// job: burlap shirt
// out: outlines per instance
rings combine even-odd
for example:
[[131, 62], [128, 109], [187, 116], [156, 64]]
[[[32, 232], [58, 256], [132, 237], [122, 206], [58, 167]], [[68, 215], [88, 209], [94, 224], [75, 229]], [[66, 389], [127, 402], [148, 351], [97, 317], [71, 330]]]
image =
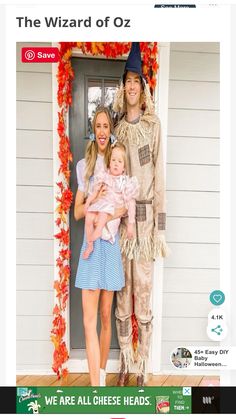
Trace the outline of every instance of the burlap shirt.
[[157, 256], [166, 256], [167, 247], [165, 241], [166, 209], [165, 189], [162, 147], [160, 133], [160, 121], [156, 115], [145, 114], [140, 117], [137, 123], [128, 123], [124, 116], [115, 129], [116, 139], [125, 144], [128, 160], [128, 175], [137, 177], [140, 185], [140, 191], [139, 196], [136, 200], [136, 237], [129, 241], [126, 236], [126, 219], [121, 223], [120, 230], [120, 239], [121, 251], [130, 259], [141, 260], [139, 259], [152, 260]]

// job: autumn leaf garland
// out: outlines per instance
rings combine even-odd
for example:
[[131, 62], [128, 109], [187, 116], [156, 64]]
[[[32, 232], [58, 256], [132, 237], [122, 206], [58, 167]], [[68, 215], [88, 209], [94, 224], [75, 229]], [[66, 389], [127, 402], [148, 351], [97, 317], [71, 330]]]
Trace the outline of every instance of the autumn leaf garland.
[[70, 58], [72, 49], [76, 44], [65, 43], [60, 46], [60, 58], [58, 66], [57, 78], [58, 84], [57, 100], [60, 111], [58, 113], [58, 122], [57, 131], [59, 139], [58, 155], [59, 159], [59, 167], [58, 174], [62, 180], [57, 183], [58, 191], [56, 198], [56, 218], [55, 223], [59, 231], [54, 237], [58, 240], [59, 250], [56, 260], [57, 274], [57, 278], [54, 282], [54, 286], [56, 302], [53, 312], [53, 326], [51, 332], [51, 339], [54, 346], [52, 368], [59, 378], [67, 376], [69, 370], [64, 366], [69, 357], [68, 351], [65, 341], [66, 324], [65, 315], [69, 293], [70, 265], [69, 234], [69, 227], [67, 218], [73, 199], [73, 194], [69, 187], [70, 175], [69, 164], [72, 160], [72, 155], [70, 149], [70, 143], [66, 125], [68, 108], [72, 102], [72, 81], [74, 76]]
[[[72, 160], [72, 155], [70, 149], [70, 142], [67, 130], [67, 121], [68, 109], [72, 102], [72, 83], [74, 76], [71, 60], [72, 52], [72, 48], [77, 48], [85, 55], [89, 54], [95, 56], [104, 56], [108, 58], [117, 58], [129, 53], [131, 46], [131, 42], [122, 43], [118, 42], [61, 42], [59, 49], [59, 58], [57, 77], [58, 86], [57, 97], [58, 106], [59, 106], [57, 131], [59, 139], [59, 148], [58, 152], [59, 162], [59, 169], [58, 174], [63, 180], [57, 183], [58, 190], [56, 198], [56, 218], [55, 223], [59, 231], [54, 237], [58, 242], [59, 248], [56, 260], [57, 273], [57, 277], [54, 282], [54, 286], [56, 301], [53, 311], [53, 321], [51, 333], [51, 340], [54, 346], [52, 368], [59, 378], [67, 376], [68, 370], [65, 365], [69, 358], [69, 354], [65, 341], [66, 324], [65, 315], [69, 293], [70, 267], [70, 251], [69, 246], [70, 236], [68, 218], [69, 211], [73, 200], [73, 195], [70, 189], [70, 172], [69, 165]], [[152, 94], [156, 85], [156, 74], [158, 70], [157, 56], [158, 48], [157, 43], [141, 42], [140, 45], [143, 67], [142, 66], [143, 73], [150, 87]], [[133, 312], [132, 318], [133, 336], [133, 347], [137, 350], [137, 342], [138, 336], [137, 321]]]

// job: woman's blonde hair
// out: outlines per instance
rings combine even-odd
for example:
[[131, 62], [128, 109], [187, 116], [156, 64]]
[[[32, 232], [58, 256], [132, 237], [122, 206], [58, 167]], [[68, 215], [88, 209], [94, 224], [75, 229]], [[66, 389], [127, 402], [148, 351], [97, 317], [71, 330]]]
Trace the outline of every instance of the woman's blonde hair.
[[124, 168], [126, 173], [127, 173], [128, 167], [128, 163], [127, 159], [126, 148], [124, 144], [120, 142], [116, 141], [114, 145], [112, 145], [111, 150], [110, 156], [109, 158], [108, 167], [110, 167], [110, 163], [112, 154], [112, 151], [117, 148], [117, 149], [121, 150], [123, 156], [124, 164]]
[[[89, 142], [86, 148], [85, 157], [86, 166], [85, 179], [85, 183], [86, 191], [88, 191], [89, 180], [90, 178], [94, 173], [97, 158], [98, 150], [97, 142], [95, 141], [89, 141]], [[110, 112], [108, 108], [103, 106], [99, 106], [96, 111], [93, 119], [92, 126], [93, 131], [94, 135], [95, 133], [96, 120], [99, 114], [104, 113], [107, 117], [110, 128], [111, 135], [113, 132], [113, 123], [112, 118]], [[104, 163], [106, 167], [108, 167], [111, 151], [111, 145], [110, 140], [106, 148], [104, 156]]]

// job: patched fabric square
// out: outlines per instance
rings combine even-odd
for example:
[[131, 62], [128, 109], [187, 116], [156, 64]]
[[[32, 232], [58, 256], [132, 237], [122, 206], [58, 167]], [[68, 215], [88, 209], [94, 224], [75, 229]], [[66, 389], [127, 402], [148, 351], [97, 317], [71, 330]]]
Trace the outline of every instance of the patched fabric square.
[[120, 336], [123, 337], [128, 337], [129, 335], [129, 319], [124, 320], [126, 321], [120, 321]]
[[136, 218], [138, 222], [142, 221], [146, 221], [146, 204], [142, 203], [136, 203]]
[[138, 328], [138, 338], [139, 344], [142, 344], [142, 330], [139, 326]]
[[142, 166], [150, 162], [151, 159], [150, 154], [150, 150], [149, 145], [146, 145], [138, 149], [139, 159], [140, 165]]
[[166, 213], [159, 213], [158, 216], [158, 230], [165, 230], [166, 226]]

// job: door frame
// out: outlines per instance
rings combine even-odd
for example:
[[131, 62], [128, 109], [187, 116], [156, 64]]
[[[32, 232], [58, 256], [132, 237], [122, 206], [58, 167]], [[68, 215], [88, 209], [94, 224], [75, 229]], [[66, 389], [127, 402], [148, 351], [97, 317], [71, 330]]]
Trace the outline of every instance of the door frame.
[[[154, 262], [153, 279], [153, 287], [152, 298], [153, 314], [154, 318], [153, 323], [153, 330], [148, 369], [151, 374], [161, 374], [161, 368], [162, 329], [162, 299], [163, 289], [164, 263], [163, 259], [159, 258]], [[159, 54], [158, 55], [158, 61], [160, 65], [157, 75], [157, 84], [155, 90], [155, 108], [161, 122], [161, 134], [163, 146], [163, 153], [164, 167], [166, 171], [167, 128], [168, 118], [168, 97], [169, 75], [169, 63], [170, 43], [159, 42], [158, 45]], [[58, 136], [57, 129], [59, 108], [57, 101], [57, 63], [52, 64], [52, 96], [53, 118], [53, 186], [54, 202], [53, 206], [54, 210], [54, 236], [58, 231], [55, 223], [57, 216], [55, 210], [57, 206], [56, 195], [58, 191], [57, 183], [61, 180], [58, 171], [60, 164], [58, 156]], [[70, 300], [68, 297], [68, 303], [65, 312], [66, 330], [64, 338], [69, 354], [69, 359], [66, 365], [70, 373], [77, 372], [88, 372], [87, 359], [79, 359], [77, 355], [78, 351], [70, 349], [70, 328], [68, 327], [70, 320]], [[118, 372], [119, 364], [118, 358], [119, 350], [112, 349], [112, 353], [117, 353], [116, 357], [109, 358], [107, 364], [106, 372]], [[56, 263], [56, 259], [59, 252], [59, 242], [54, 237], [54, 279], [58, 275]], [[72, 57], [85, 57], [78, 49], [72, 49]], [[67, 113], [67, 135], [69, 131], [69, 116]], [[59, 47], [59, 44], [53, 42], [52, 46]], [[94, 56], [87, 54], [86, 58], [94, 58]], [[128, 56], [124, 56], [118, 59], [126, 60]], [[104, 58], [103, 56], [96, 56], [97, 59]], [[56, 303], [56, 298], [54, 293], [54, 303]], [[69, 216], [67, 216], [67, 221], [69, 224]]]

